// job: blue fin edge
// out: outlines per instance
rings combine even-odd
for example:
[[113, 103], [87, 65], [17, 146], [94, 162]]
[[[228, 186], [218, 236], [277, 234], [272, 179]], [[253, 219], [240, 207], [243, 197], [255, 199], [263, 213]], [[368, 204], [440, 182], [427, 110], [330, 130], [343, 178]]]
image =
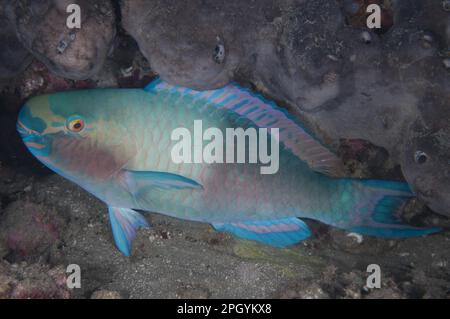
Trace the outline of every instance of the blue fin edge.
[[136, 237], [136, 233], [137, 229], [142, 228], [148, 228], [149, 225], [145, 218], [139, 213], [131, 209], [124, 208], [108, 207], [108, 211], [112, 230], [114, 239], [117, 247], [124, 255], [128, 257], [131, 253], [132, 243]]
[[265, 221], [255, 221], [232, 223], [231, 224], [215, 223], [213, 225], [216, 230], [230, 233], [241, 238], [257, 241], [268, 245], [281, 248], [295, 244], [307, 238], [312, 234], [309, 228], [304, 222], [297, 218], [284, 218], [284, 219]]

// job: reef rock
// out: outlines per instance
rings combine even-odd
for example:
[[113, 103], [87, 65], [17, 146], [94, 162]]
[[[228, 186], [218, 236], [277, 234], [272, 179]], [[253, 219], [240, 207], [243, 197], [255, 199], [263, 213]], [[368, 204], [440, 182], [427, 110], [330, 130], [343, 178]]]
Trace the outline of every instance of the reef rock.
[[241, 66], [245, 66], [252, 63], [252, 54], [263, 39], [265, 34], [265, 28], [271, 26], [281, 13], [279, 6], [274, 0], [264, 0], [253, 2], [235, 0], [227, 1], [214, 1], [206, 2], [201, 0], [170, 2], [159, 0], [150, 1], [142, 0], [135, 1], [124, 1], [121, 6], [123, 26], [137, 41], [141, 50], [149, 61], [152, 69], [167, 81], [189, 87], [200, 89], [208, 89], [217, 88], [226, 84], [233, 79]]
[[[80, 0], [46, 0], [40, 1], [20, 0], [8, 2], [7, 7], [8, 15], [14, 26], [18, 37], [24, 46], [28, 49], [52, 71], [60, 76], [77, 80], [89, 78], [100, 70], [109, 51], [116, 33], [115, 14], [112, 4], [109, 0], [94, 1]], [[81, 28], [69, 28], [67, 22], [72, 12], [67, 10], [68, 4], [76, 4], [80, 6]]]
[[53, 245], [57, 243], [66, 224], [65, 220], [54, 211], [42, 205], [37, 204], [24, 200], [20, 200], [9, 204], [0, 217], [0, 241], [3, 248], [3, 255], [7, 254], [8, 259], [16, 261], [33, 260], [45, 256]]
[[31, 56], [19, 41], [16, 36], [14, 28], [7, 18], [0, 1], [0, 73], [0, 79], [5, 78], [10, 78], [15, 76], [25, 69], [27, 65], [31, 62]]
[[68, 299], [71, 295], [71, 291], [67, 288], [65, 271], [63, 267], [58, 267], [50, 268], [49, 266], [40, 264], [28, 264], [24, 263], [18, 264], [10, 264], [2, 259], [0, 262], [0, 299], [47, 299], [51, 298], [60, 299]]

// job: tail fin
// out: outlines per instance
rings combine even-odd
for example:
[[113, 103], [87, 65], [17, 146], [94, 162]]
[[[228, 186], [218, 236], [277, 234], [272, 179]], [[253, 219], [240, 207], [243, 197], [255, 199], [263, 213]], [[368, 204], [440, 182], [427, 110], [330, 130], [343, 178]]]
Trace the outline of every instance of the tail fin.
[[357, 188], [359, 188], [362, 195], [359, 202], [354, 208], [353, 215], [354, 217], [347, 229], [351, 231], [365, 235], [384, 237], [409, 237], [420, 236], [438, 232], [442, 229], [436, 228], [421, 228], [405, 225], [401, 220], [401, 213], [405, 203], [414, 196], [406, 183], [376, 180], [367, 180], [363, 181], [357, 181]]

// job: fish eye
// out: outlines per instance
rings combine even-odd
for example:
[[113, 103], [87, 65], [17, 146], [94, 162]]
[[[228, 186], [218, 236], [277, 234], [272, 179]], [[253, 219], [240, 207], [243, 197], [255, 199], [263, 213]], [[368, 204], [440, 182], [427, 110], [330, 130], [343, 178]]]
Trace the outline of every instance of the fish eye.
[[78, 118], [70, 120], [69, 119], [67, 126], [68, 130], [72, 132], [77, 133], [81, 132], [84, 128], [85, 127], [85, 123], [82, 119]]
[[416, 151], [414, 157], [414, 159], [417, 164], [425, 164], [428, 160], [428, 156], [425, 152], [421, 151]]

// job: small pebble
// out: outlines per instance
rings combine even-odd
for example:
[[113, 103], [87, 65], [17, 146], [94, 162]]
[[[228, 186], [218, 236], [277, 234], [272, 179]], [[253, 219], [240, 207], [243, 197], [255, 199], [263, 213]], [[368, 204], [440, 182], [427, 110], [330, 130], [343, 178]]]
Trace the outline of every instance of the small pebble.
[[364, 43], [368, 44], [371, 43], [372, 39], [372, 38], [371, 34], [367, 31], [365, 31], [361, 33], [361, 38], [364, 42]]
[[443, 64], [446, 69], [450, 69], [450, 59], [446, 58], [448, 59], [444, 59], [443, 62]]
[[363, 241], [363, 236], [361, 234], [355, 233], [348, 233], [347, 236], [348, 237], [355, 239], [358, 244], [361, 244]]
[[95, 291], [91, 296], [91, 299], [123, 299], [120, 293], [116, 291], [102, 290], [97, 290], [99, 291]]

